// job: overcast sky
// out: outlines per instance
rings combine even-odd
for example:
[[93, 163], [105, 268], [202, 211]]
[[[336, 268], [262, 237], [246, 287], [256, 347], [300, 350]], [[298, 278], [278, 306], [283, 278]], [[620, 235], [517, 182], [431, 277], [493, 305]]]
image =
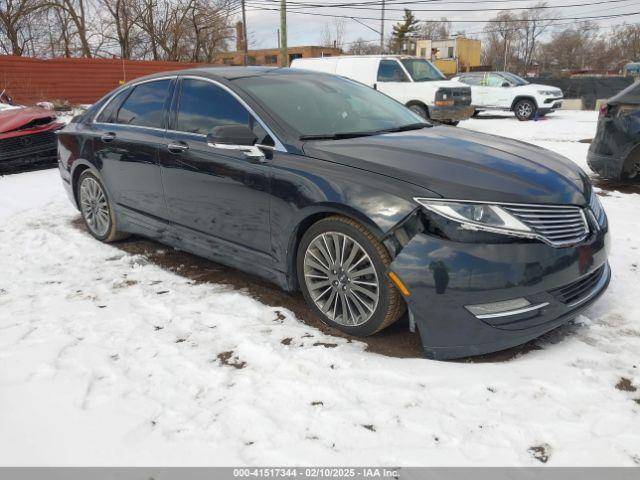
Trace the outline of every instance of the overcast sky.
[[[444, 15], [453, 21], [453, 32], [462, 31], [478, 34], [484, 27], [484, 23], [466, 23], [461, 20], [483, 21], [494, 17], [500, 11], [488, 9], [507, 8], [513, 9], [513, 13], [522, 13], [517, 7], [529, 7], [535, 5], [537, 1], [524, 0], [518, 1], [493, 0], [489, 1], [455, 0], [433, 0], [429, 3], [424, 1], [417, 3], [404, 3], [399, 0], [389, 0], [386, 17], [396, 21], [403, 16], [402, 8], [406, 6], [414, 11], [414, 15], [419, 19], [438, 19]], [[279, 0], [247, 0], [247, 22], [251, 48], [277, 48], [277, 30], [279, 26]], [[550, 0], [546, 3], [558, 8], [551, 11], [552, 18], [581, 17], [628, 14], [640, 11], [640, 0]], [[288, 46], [315, 45], [320, 43], [322, 29], [325, 24], [332, 24], [333, 18], [295, 13], [295, 6], [291, 3], [288, 14]], [[372, 17], [377, 20], [360, 20], [378, 32], [380, 28], [380, 7], [376, 5], [370, 9], [335, 7], [300, 9], [301, 12], [359, 17]], [[346, 35], [345, 42], [353, 41], [360, 37], [367, 40], [379, 38], [378, 34], [353, 20], [344, 18]], [[640, 23], [640, 15], [595, 20], [600, 26], [607, 27], [624, 23]], [[355, 0], [348, 2], [341, 0], [291, 0], [298, 2], [303, 2], [326, 5], [359, 2], [376, 0]], [[560, 20], [553, 22], [561, 25], [551, 27], [550, 32], [560, 30], [579, 20]], [[487, 9], [473, 12], [445, 11], [448, 9]], [[390, 32], [394, 21], [386, 21], [385, 32]], [[256, 10], [260, 7], [277, 9], [273, 11]], [[587, 5], [562, 8], [564, 5], [586, 4]], [[433, 9], [439, 11], [420, 12], [419, 9]]]

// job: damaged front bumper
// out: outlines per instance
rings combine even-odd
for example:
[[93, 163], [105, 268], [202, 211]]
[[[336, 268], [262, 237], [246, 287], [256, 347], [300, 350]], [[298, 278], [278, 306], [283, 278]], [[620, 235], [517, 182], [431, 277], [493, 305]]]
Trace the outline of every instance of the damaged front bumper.
[[55, 164], [57, 160], [57, 138], [55, 133], [63, 124], [55, 124], [45, 129], [34, 132], [10, 136], [4, 138], [0, 138], [0, 169], [7, 170], [9, 169], [48, 164]]
[[[425, 233], [418, 233], [408, 242], [392, 262], [390, 269], [399, 277], [410, 292], [406, 299], [410, 317], [418, 329], [426, 358], [453, 359], [503, 350], [529, 341], [569, 321], [601, 295], [609, 283], [610, 271], [607, 261], [609, 245], [608, 226], [605, 219], [604, 224], [585, 241], [573, 247], [555, 248], [540, 242], [488, 244], [455, 242]], [[480, 314], [475, 307], [496, 303], [505, 305], [512, 301], [514, 306], [493, 314]], [[516, 305], [515, 299], [519, 300], [528, 306]]]

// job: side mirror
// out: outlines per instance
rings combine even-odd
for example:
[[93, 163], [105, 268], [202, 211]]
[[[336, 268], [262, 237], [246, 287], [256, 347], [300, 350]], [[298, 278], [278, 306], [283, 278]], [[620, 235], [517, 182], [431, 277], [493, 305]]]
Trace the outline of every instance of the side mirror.
[[[225, 150], [233, 150], [243, 152], [244, 156], [253, 161], [260, 162], [266, 161], [266, 157], [262, 150], [256, 144], [258, 138], [248, 126], [240, 125], [224, 125], [214, 128], [212, 132], [207, 135], [207, 143], [210, 147]], [[268, 148], [264, 145], [263, 148]]]
[[211, 144], [233, 145], [244, 146], [252, 146], [256, 143], [258, 139], [251, 129], [244, 125], [232, 125], [234, 124], [215, 127], [209, 135], [207, 135], [207, 142]]
[[507, 87], [511, 87], [511, 84], [508, 82], [503, 82], [501, 86], [506, 88]]

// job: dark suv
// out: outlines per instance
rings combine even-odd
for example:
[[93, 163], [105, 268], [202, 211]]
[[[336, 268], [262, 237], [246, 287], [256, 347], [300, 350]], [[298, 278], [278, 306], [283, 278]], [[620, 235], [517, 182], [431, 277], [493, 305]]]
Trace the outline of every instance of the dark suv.
[[407, 309], [410, 325], [418, 328], [427, 357], [442, 359], [489, 352], [523, 343], [567, 321], [594, 301], [609, 283], [607, 219], [583, 171], [563, 157], [525, 143], [429, 123], [389, 97], [359, 83], [336, 76], [298, 70], [255, 68], [199, 68], [136, 79], [105, 97], [59, 133], [60, 174], [72, 201], [78, 206], [91, 234], [102, 241], [113, 241], [128, 233], [140, 234], [269, 279], [287, 290], [301, 289], [312, 310], [325, 322], [351, 335], [370, 335], [395, 322]]

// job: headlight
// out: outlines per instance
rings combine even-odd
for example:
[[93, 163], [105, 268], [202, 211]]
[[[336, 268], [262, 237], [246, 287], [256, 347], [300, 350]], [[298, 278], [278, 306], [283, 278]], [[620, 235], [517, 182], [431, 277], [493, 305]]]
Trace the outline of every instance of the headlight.
[[482, 230], [495, 233], [500, 233], [532, 238], [535, 234], [530, 228], [498, 205], [479, 202], [466, 202], [424, 198], [415, 198], [414, 200], [427, 209], [444, 217], [455, 222], [460, 223], [463, 228], [474, 230]]

